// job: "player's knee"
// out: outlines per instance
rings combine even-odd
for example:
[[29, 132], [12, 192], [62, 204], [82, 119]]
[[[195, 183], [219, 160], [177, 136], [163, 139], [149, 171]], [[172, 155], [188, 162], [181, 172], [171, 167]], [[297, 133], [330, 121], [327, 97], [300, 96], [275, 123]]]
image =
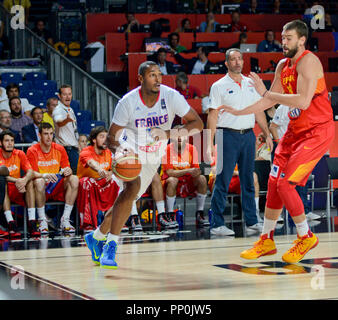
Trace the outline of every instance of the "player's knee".
[[33, 183], [34, 187], [37, 191], [41, 192], [45, 190], [45, 180], [42, 178], [37, 178], [39, 179], [35, 179]]
[[179, 180], [175, 177], [169, 177], [166, 181], [167, 185], [175, 188], [177, 185]]
[[197, 181], [198, 185], [203, 187], [207, 187], [207, 180], [205, 176], [203, 175], [201, 175], [197, 177]]
[[138, 193], [141, 185], [140, 179], [139, 177], [134, 180], [130, 181], [126, 183], [125, 194], [129, 197], [134, 199]]
[[78, 188], [79, 184], [79, 178], [75, 175], [71, 175], [70, 178], [70, 183], [73, 189], [74, 188]]

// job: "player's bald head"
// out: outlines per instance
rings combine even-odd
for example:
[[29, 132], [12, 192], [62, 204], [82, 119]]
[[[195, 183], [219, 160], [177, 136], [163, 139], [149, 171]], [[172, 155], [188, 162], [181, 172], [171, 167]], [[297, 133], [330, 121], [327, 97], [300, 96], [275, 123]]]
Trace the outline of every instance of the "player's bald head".
[[140, 65], [138, 69], [138, 75], [142, 75], [140, 76], [144, 77], [146, 72], [150, 67], [157, 66], [157, 64], [155, 62], [151, 61], [147, 61], [140, 64]]

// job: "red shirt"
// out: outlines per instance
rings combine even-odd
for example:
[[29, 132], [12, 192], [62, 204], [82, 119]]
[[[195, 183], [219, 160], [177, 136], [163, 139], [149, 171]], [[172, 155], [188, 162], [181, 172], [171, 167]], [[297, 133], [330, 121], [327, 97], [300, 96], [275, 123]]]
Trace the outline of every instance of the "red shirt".
[[201, 97], [202, 93], [200, 89], [196, 87], [187, 85], [186, 89], [184, 90], [183, 90], [180, 88], [176, 87], [176, 90], [186, 98], [184, 99], [192, 99], [196, 97]]
[[14, 149], [13, 150], [13, 151], [10, 157], [11, 158], [6, 159], [3, 157], [3, 153], [0, 149], [0, 165], [4, 165], [8, 168], [9, 172], [9, 176], [15, 178], [20, 178], [21, 176], [20, 171], [21, 169], [25, 172], [32, 168], [24, 152], [20, 150]]
[[[309, 107], [305, 110], [301, 110], [297, 108], [290, 109], [289, 115], [290, 121], [288, 129], [296, 134], [305, 131], [309, 130], [318, 125], [333, 121], [333, 113], [331, 105], [329, 101], [327, 88], [324, 77], [317, 80], [317, 86], [313, 97]], [[297, 94], [297, 80], [298, 74], [296, 70], [296, 66], [300, 59], [311, 51], [305, 50], [301, 56], [296, 61], [294, 65], [290, 68], [291, 59], [287, 58], [281, 73], [281, 80], [284, 91], [287, 94]]]

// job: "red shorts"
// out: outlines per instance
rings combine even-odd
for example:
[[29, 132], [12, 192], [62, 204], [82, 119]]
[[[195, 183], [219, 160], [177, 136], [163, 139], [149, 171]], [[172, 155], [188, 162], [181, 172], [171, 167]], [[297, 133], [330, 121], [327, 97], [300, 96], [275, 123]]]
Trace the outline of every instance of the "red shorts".
[[334, 138], [334, 125], [333, 121], [324, 125], [318, 126], [311, 130], [296, 136], [291, 132], [287, 131], [281, 140], [276, 149], [274, 160], [269, 177], [280, 178], [284, 178], [293, 183], [298, 185], [305, 186], [309, 176], [318, 162], [328, 150]]
[[26, 207], [25, 198], [25, 193], [20, 193], [13, 182], [8, 182], [7, 185], [8, 194], [10, 199], [10, 202], [13, 203]]
[[[45, 193], [46, 195], [46, 201], [52, 200], [57, 201], [64, 202], [65, 200], [64, 180], [64, 178], [62, 178], [54, 189], [51, 194]], [[46, 186], [47, 188], [47, 185]]]
[[[176, 191], [176, 196], [181, 196], [179, 197], [184, 198], [190, 196], [195, 196], [196, 194], [196, 188], [193, 182], [193, 177], [189, 174], [187, 174], [178, 178], [178, 183]], [[166, 189], [166, 183], [165, 181], [164, 188], [165, 189], [164, 192]]]
[[228, 193], [232, 193], [239, 194], [241, 193], [240, 184], [240, 180], [238, 175], [234, 176], [233, 176], [230, 182], [229, 187]]

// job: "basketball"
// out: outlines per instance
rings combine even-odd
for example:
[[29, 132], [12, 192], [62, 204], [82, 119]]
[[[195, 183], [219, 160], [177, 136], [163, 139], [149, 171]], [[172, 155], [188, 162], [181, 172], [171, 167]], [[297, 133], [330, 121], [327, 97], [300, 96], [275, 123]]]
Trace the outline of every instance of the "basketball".
[[116, 177], [124, 181], [131, 181], [137, 178], [141, 171], [142, 166], [137, 156], [133, 155], [135, 156], [122, 156], [117, 158], [113, 161], [112, 170]]

